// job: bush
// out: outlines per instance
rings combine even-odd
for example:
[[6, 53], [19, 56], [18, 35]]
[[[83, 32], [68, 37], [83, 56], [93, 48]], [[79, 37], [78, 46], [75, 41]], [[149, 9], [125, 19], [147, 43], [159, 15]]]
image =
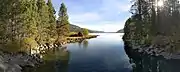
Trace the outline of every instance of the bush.
[[37, 42], [32, 38], [24, 38], [21, 42], [22, 46], [21, 44], [22, 48], [34, 48], [38, 46]]
[[83, 31], [83, 35], [86, 36], [90, 33], [89, 32], [87, 28], [86, 30], [84, 27]]

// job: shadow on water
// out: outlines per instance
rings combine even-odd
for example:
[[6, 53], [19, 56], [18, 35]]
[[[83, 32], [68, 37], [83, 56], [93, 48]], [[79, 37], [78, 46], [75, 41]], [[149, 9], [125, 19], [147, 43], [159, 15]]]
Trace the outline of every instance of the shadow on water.
[[[121, 39], [116, 39], [116, 37], [119, 38], [119, 34], [102, 34], [101, 36], [95, 39], [89, 40], [85, 40], [81, 42], [77, 43], [68, 44], [67, 47], [69, 48], [54, 48], [47, 50], [42, 50], [42, 54], [38, 51], [40, 55], [44, 61], [41, 65], [36, 68], [24, 69], [23, 72], [131, 72], [131, 68], [132, 69], [130, 66], [129, 59], [124, 51], [123, 47], [123, 43]], [[33, 52], [33, 49], [27, 49], [30, 53]]]
[[[70, 53], [67, 49], [67, 47], [63, 48], [56, 48], [52, 50], [48, 50], [46, 54], [42, 54], [42, 58], [45, 62], [37, 68], [30, 71], [31, 72], [68, 72], [69, 63]], [[81, 48], [86, 49], [88, 46], [88, 42], [89, 41], [85, 40], [81, 42], [79, 42], [80, 49]]]
[[70, 53], [71, 52], [67, 51], [66, 47], [64, 48], [58, 48], [50, 50], [49, 50], [44, 54], [41, 55], [43, 60], [44, 60], [44, 63], [39, 66], [38, 68], [32, 69], [30, 69], [22, 72], [68, 72], [68, 68], [69, 62]]
[[149, 55], [142, 53], [137, 52], [137, 51], [132, 49], [129, 47], [125, 46], [125, 50], [127, 54], [130, 59], [129, 61], [131, 64], [133, 68], [133, 72], [179, 72], [180, 63], [180, 59], [166, 59], [162, 56], [158, 56], [157, 58], [157, 56]]

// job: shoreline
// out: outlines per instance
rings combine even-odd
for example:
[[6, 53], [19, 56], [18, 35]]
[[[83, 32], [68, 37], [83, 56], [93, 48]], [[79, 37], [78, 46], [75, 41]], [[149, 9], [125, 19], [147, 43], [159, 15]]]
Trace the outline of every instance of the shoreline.
[[29, 54], [26, 52], [11, 52], [5, 51], [1, 49], [0, 50], [0, 72], [2, 71], [3, 72], [9, 72], [7, 71], [14, 72], [22, 72], [24, 69], [29, 68], [35, 68], [42, 64], [44, 62], [40, 55], [38, 54], [42, 54], [51, 49], [58, 48], [63, 48], [64, 45], [72, 43], [81, 42], [86, 39], [96, 38], [96, 37], [100, 35], [87, 35], [89, 36], [81, 37], [67, 37], [67, 40], [65, 41], [63, 41], [59, 44], [49, 44], [41, 45], [34, 50], [35, 49], [31, 49], [31, 53], [30, 51], [31, 54]]
[[23, 68], [29, 67], [31, 68], [38, 67], [39, 64], [43, 62], [39, 55], [34, 55], [36, 54], [32, 55], [28, 55], [27, 53], [23, 52], [14, 52], [14, 53], [1, 50], [0, 51], [0, 72], [20, 72], [24, 69]]
[[173, 52], [168, 52], [171, 51], [169, 50], [173, 48], [173, 45], [172, 44], [168, 42], [164, 44], [157, 44], [143, 45], [139, 45], [135, 43], [130, 42], [132, 43], [129, 42], [129, 41], [124, 40], [125, 45], [126, 47], [138, 52], [143, 54], [147, 54], [153, 56], [162, 56], [166, 59], [180, 59], [180, 52], [174, 48], [174, 50], [171, 50]]
[[82, 42], [83, 40], [88, 39], [96, 38], [100, 35], [87, 35], [89, 36], [81, 37], [67, 37], [67, 41], [66, 42], [67, 44], [70, 43]]

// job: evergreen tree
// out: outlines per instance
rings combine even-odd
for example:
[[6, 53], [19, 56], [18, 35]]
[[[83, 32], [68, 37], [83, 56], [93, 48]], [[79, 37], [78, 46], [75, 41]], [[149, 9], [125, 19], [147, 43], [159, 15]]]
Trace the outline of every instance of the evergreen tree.
[[1, 32], [4, 32], [2, 33], [1, 34], [1, 43], [2, 41], [5, 48], [9, 46], [7, 45], [16, 45], [16, 47], [21, 47], [20, 44], [23, 39], [27, 37], [33, 37], [31, 38], [35, 37], [36, 34], [37, 36], [36, 20], [37, 14], [36, 9], [37, 11], [36, 4], [36, 0], [17, 0], [19, 1], [11, 0], [0, 0], [1, 5], [0, 6], [3, 9], [0, 12], [0, 20], [1, 28]]
[[3, 37], [3, 40], [6, 41], [11, 40], [9, 41], [16, 40], [14, 39], [18, 36], [17, 32], [19, 28], [18, 25], [20, 24], [16, 24], [20, 19], [16, 16], [20, 13], [20, 9], [17, 7], [20, 7], [19, 1], [9, 0], [10, 1], [0, 0], [1, 4], [0, 6], [2, 10], [0, 12], [0, 16], [1, 30], [1, 37]]
[[38, 26], [37, 24], [38, 30], [38, 35], [36, 39], [36, 40], [40, 45], [40, 43], [43, 44], [47, 42], [49, 42], [50, 35], [48, 33], [49, 30], [47, 29], [50, 27], [49, 20], [49, 16], [48, 7], [44, 0], [39, 0], [37, 1], [38, 13]]
[[35, 38], [36, 37], [38, 33], [36, 32], [38, 32], [37, 29], [38, 20], [37, 22], [38, 15], [37, 11], [38, 9], [36, 0], [26, 0], [25, 2], [24, 0], [25, 6], [26, 7], [24, 7], [26, 11], [26, 12], [23, 13], [28, 15], [25, 15], [25, 19], [27, 20], [23, 20], [23, 24], [25, 25], [24, 31], [25, 29], [25, 37], [30, 37], [28, 38], [32, 37]]
[[[19, 34], [20, 32], [20, 40], [21, 41], [17, 42], [19, 40], [15, 41], [15, 42], [19, 43], [21, 48], [26, 48], [30, 49], [34, 47], [31, 46], [37, 46], [34, 44], [38, 44], [35, 42], [35, 38], [38, 34], [37, 27], [37, 19], [38, 15], [37, 11], [38, 9], [36, 3], [37, 5], [37, 1], [35, 0], [21, 0], [20, 3], [21, 6], [17, 8], [20, 8], [21, 13], [19, 15], [21, 16], [19, 17], [20, 19], [19, 23], [15, 23], [18, 24], [22, 25], [20, 27]], [[25, 44], [24, 43], [26, 39], [32, 39], [30, 40], [34, 42], [35, 43], [30, 42], [30, 41]], [[28, 46], [30, 47], [25, 47]]]
[[48, 0], [47, 4], [49, 8], [49, 11], [52, 16], [50, 17], [53, 17], [55, 20], [55, 16], [54, 15], [56, 12], [53, 6], [52, 1], [53, 0]]
[[[171, 36], [169, 37], [172, 41], [177, 42], [176, 40], [180, 39], [179, 38], [180, 33], [179, 30], [180, 24], [179, 26], [180, 20], [179, 22], [180, 17], [180, 13], [179, 8], [180, 10], [180, 4], [178, 0], [143, 0], [134, 0], [134, 3], [131, 8], [131, 13], [133, 14], [131, 18], [131, 23], [127, 23], [125, 28], [129, 28], [124, 30], [127, 30], [124, 32], [127, 32], [128, 29], [132, 29], [129, 34], [129, 39], [133, 40], [133, 42], [143, 44], [149, 42], [147, 43], [152, 43], [148, 41], [155, 40], [156, 36]], [[126, 35], [128, 34], [124, 34]], [[159, 5], [160, 4], [162, 5]]]
[[57, 28], [58, 36], [67, 36], [69, 33], [69, 23], [68, 18], [67, 9], [64, 3], [62, 3], [59, 11], [59, 15], [58, 13], [59, 17], [57, 23]]
[[[0, 9], [1, 7], [0, 14], [0, 45], [2, 45], [6, 48], [10, 47], [25, 48], [30, 48], [30, 49], [38, 45], [49, 43], [53, 43], [59, 35], [60, 36], [66, 36], [69, 32], [69, 24], [67, 12], [67, 8], [65, 7], [64, 3], [62, 3], [60, 8], [58, 22], [56, 25], [55, 11], [52, 4], [51, 0], [47, 0], [49, 1], [46, 4], [45, 0], [0, 0]], [[58, 30], [58, 34], [57, 32]]]
[[56, 25], [56, 21], [55, 14], [56, 12], [52, 4], [51, 0], [48, 0], [47, 4], [48, 6], [49, 20], [49, 22], [48, 22], [50, 25], [49, 29], [48, 27], [48, 32], [50, 35], [51, 41], [54, 42], [56, 40], [57, 36]]

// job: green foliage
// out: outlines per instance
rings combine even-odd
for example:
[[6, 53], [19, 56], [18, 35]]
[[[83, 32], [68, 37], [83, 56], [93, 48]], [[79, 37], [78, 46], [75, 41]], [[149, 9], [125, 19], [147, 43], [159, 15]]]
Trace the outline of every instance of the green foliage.
[[36, 45], [46, 44], [44, 43], [49, 43], [51, 44], [60, 39], [56, 39], [61, 37], [58, 36], [67, 36], [68, 33], [69, 35], [69, 24], [67, 10], [63, 2], [61, 5], [59, 13], [59, 17], [57, 22], [56, 24], [55, 10], [52, 4], [51, 0], [47, 0], [47, 4], [45, 0], [0, 0], [0, 43], [1, 44], [7, 48], [14, 49], [27, 48], [34, 48], [38, 46]]
[[71, 32], [67, 35], [69, 36], [74, 35], [79, 33], [76, 32]]
[[32, 48], [38, 45], [37, 44], [50, 43], [54, 43], [57, 38], [56, 27], [55, 12], [53, 8], [52, 4], [50, 0], [48, 0], [48, 3], [46, 4], [45, 0], [0, 0], [0, 9], [1, 7], [0, 16], [0, 43], [4, 45], [2, 46], [7, 46], [4, 48], [12, 48], [12, 49], [28, 47], [26, 48]]
[[88, 29], [84, 28], [83, 31], [83, 35], [86, 36], [89, 34]]
[[15, 41], [8, 41], [6, 45], [5, 44], [5, 48], [3, 48], [3, 50], [13, 52], [20, 51], [21, 49], [21, 45], [19, 41], [17, 40]]
[[156, 2], [156, 0], [133, 0], [134, 3], [131, 8], [130, 12], [132, 13], [132, 17], [126, 21], [125, 28], [124, 27], [125, 34], [123, 38], [126, 41], [130, 41], [130, 43], [134, 42], [135, 43], [138, 45], [142, 44], [146, 45], [150, 45], [151, 44], [155, 41], [157, 41], [156, 38], [157, 37], [159, 36], [168, 37], [173, 41], [174, 41], [178, 43], [177, 39], [178, 40], [179, 40], [180, 32], [179, 33], [180, 28], [178, 27], [180, 27], [179, 22], [180, 24], [180, 10], [179, 12], [180, 5], [178, 1], [179, 0], [169, 0], [163, 1], [163, 5], [161, 6], [155, 6], [159, 3]]
[[38, 13], [38, 25], [37, 23], [38, 36], [36, 38], [39, 44], [40, 42], [42, 44], [48, 42], [49, 41], [49, 37], [50, 37], [48, 33], [48, 27], [50, 27], [50, 24], [48, 23], [49, 17], [48, 11], [48, 7], [45, 2], [44, 0], [38, 0], [37, 3], [38, 11], [37, 9]]
[[36, 41], [32, 38], [24, 38], [21, 42], [21, 47], [24, 48], [31, 48], [29, 49], [37, 47], [38, 45]]
[[48, 24], [50, 24], [50, 26], [48, 28], [48, 33], [50, 38], [50, 42], [54, 42], [57, 38], [56, 24], [56, 22], [55, 15], [54, 15], [56, 12], [52, 4], [51, 0], [48, 0], [47, 4], [48, 8], [49, 19]]
[[68, 20], [67, 8], [66, 7], [64, 3], [62, 3], [59, 11], [59, 15], [58, 13], [59, 17], [57, 23], [57, 28], [58, 36], [67, 36], [69, 33], [69, 24], [70, 24]]
[[56, 12], [54, 8], [51, 0], [48, 0], [47, 4], [48, 6], [48, 10], [50, 14], [49, 13], [49, 17], [53, 17], [49, 19], [53, 19], [52, 20], [51, 22], [55, 22], [55, 16], [54, 15]]

